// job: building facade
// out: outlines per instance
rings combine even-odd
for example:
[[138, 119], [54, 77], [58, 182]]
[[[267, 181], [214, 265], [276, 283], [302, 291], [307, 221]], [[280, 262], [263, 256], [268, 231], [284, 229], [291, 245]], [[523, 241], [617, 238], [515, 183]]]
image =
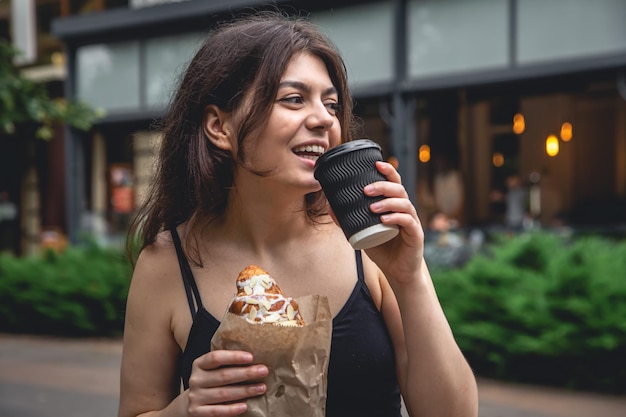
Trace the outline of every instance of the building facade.
[[[63, 244], [66, 225], [64, 159], [64, 134], [62, 126], [57, 126], [48, 141], [35, 138], [36, 123], [19, 120], [11, 120], [15, 123], [11, 133], [3, 129], [0, 135], [0, 251], [23, 255], [37, 253], [43, 244], [52, 244], [56, 247]], [[66, 75], [62, 42], [51, 34], [51, 23], [55, 18], [101, 11], [105, 9], [129, 5], [127, 0], [1, 0], [0, 5], [0, 39], [4, 48], [11, 46], [20, 53], [11, 62], [7, 61], [3, 65], [12, 65], [24, 78], [44, 85], [50, 98], [62, 100]], [[22, 101], [15, 98], [15, 90], [2, 73], [0, 83], [1, 96], [0, 115], [4, 126], [12, 118], [10, 109], [6, 114], [4, 109]]]
[[443, 212], [466, 227], [486, 227], [507, 222], [507, 198], [514, 195], [511, 187], [515, 178], [525, 191], [521, 211], [524, 222], [546, 227], [566, 222], [575, 226], [626, 225], [626, 24], [626, 2], [615, 0], [481, 0], [276, 1], [271, 3], [249, 0], [202, 0], [162, 1], [134, 0], [121, 7], [53, 20], [52, 32], [65, 46], [67, 67], [66, 94], [106, 110], [106, 116], [88, 135], [68, 130], [65, 136], [66, 230], [72, 240], [85, 231], [114, 240], [124, 236], [125, 227], [151, 178], [151, 164], [160, 134], [151, 127], [165, 109], [176, 82], [195, 49], [216, 23], [253, 10], [276, 7], [290, 14], [306, 15], [326, 31], [344, 55], [356, 104], [355, 113], [362, 119], [362, 135], [381, 143], [386, 158], [394, 160], [424, 222], [435, 212]]

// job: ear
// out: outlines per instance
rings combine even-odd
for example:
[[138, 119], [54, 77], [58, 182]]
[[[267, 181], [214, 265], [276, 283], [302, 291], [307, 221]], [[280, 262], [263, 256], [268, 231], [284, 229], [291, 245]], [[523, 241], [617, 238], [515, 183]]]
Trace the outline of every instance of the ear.
[[203, 129], [205, 134], [210, 142], [220, 149], [225, 150], [233, 150], [233, 142], [235, 139], [235, 132], [231, 114], [222, 110], [215, 105], [210, 105], [206, 107], [203, 123]]

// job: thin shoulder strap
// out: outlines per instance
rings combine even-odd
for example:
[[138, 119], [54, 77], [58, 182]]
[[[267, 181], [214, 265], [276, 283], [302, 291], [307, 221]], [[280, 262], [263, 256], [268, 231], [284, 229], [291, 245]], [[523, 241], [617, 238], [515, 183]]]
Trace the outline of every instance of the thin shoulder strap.
[[193, 318], [198, 310], [202, 307], [202, 304], [198, 288], [196, 283], [187, 258], [184, 254], [180, 238], [175, 227], [171, 227], [170, 229], [175, 247], [183, 281], [192, 317]]
[[362, 250], [356, 250], [355, 253], [357, 270], [358, 284], [371, 300], [372, 297], [368, 287], [365, 281], [362, 254]]
[[364, 283], [364, 273], [361, 250], [355, 250], [356, 259], [357, 273], [358, 280]]

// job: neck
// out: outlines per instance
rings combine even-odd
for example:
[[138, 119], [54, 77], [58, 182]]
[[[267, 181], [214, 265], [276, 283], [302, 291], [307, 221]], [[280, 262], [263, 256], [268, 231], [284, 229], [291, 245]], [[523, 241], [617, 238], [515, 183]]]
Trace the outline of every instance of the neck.
[[223, 236], [230, 239], [240, 247], [261, 255], [265, 253], [286, 250], [292, 242], [297, 241], [311, 233], [311, 220], [307, 218], [305, 198], [301, 191], [297, 191], [284, 189], [276, 190], [258, 186], [254, 184], [248, 187], [238, 185], [230, 193], [228, 207], [218, 226], [219, 232]]

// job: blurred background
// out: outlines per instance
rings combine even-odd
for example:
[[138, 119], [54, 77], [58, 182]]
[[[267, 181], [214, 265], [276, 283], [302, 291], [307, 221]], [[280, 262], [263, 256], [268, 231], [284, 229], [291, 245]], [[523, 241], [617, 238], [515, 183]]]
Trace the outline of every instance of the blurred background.
[[266, 2], [243, 0], [0, 0], [0, 44], [7, 51], [0, 68], [0, 251], [0, 331], [78, 336], [120, 336], [130, 267], [121, 252], [128, 222], [144, 196], [160, 135], [152, 126], [162, 115], [188, 60], [217, 22], [256, 10], [279, 8], [289, 14], [306, 15], [325, 30], [345, 56], [356, 112], [362, 123], [361, 136], [380, 142], [386, 159], [396, 165], [426, 227], [426, 257], [457, 339], [479, 375], [624, 395], [626, 381], [626, 346], [626, 120], [626, 0], [311, 0]]
[[[566, 226], [601, 229], [623, 235], [626, 227], [626, 20], [626, 2], [619, 0], [463, 0], [309, 1], [272, 1], [288, 13], [308, 15], [325, 29], [345, 56], [356, 106], [355, 111], [363, 122], [362, 136], [376, 140], [399, 169], [425, 223], [438, 213], [444, 214], [455, 228], [487, 230], [499, 226], [517, 228]], [[160, 136], [150, 126], [161, 115], [187, 61], [216, 22], [250, 10], [271, 7], [264, 1], [146, 0], [0, 0], [0, 36], [23, 52], [13, 63], [24, 77], [46, 85], [51, 97], [65, 97], [86, 103], [103, 114], [87, 132], [58, 125], [47, 139], [27, 146], [34, 137], [26, 126], [0, 138], [0, 204], [14, 206], [0, 217], [3, 231], [0, 247], [22, 255], [36, 251], [42, 237], [66, 236], [71, 243], [86, 231], [104, 242], [118, 242], [149, 181], [154, 147]]]

